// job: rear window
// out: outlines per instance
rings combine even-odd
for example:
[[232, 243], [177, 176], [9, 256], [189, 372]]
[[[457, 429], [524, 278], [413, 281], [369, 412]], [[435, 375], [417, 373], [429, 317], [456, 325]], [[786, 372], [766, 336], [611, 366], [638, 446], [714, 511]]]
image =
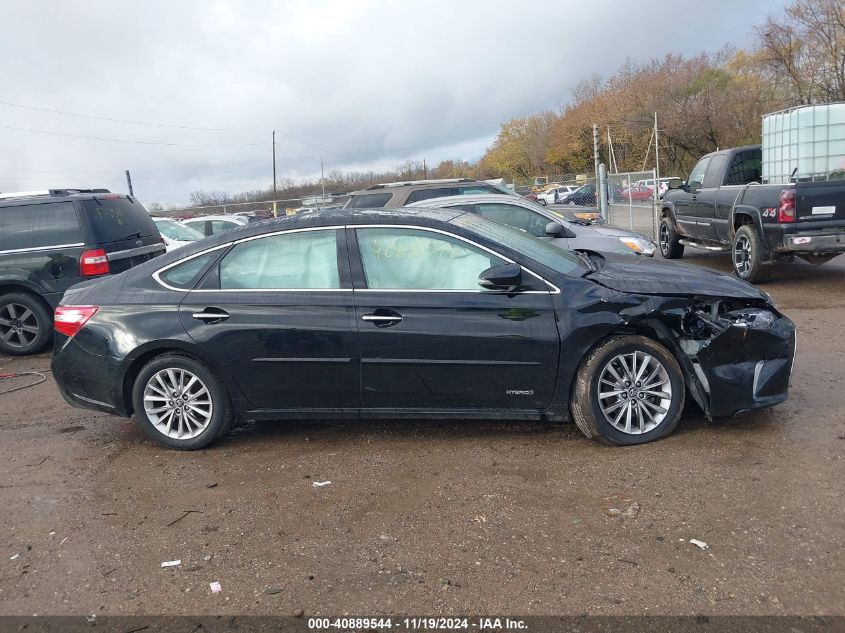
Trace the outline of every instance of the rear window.
[[57, 246], [81, 245], [83, 240], [75, 208], [73, 202], [56, 202], [51, 203], [0, 208], [0, 251], [19, 250]]
[[392, 193], [379, 193], [358, 195], [352, 196], [346, 206], [346, 208], [382, 208], [389, 202], [392, 197]]
[[154, 222], [142, 205], [138, 202], [133, 202], [126, 198], [86, 200], [82, 203], [87, 213], [94, 239], [98, 243], [114, 242], [126, 239], [158, 235], [159, 231]]

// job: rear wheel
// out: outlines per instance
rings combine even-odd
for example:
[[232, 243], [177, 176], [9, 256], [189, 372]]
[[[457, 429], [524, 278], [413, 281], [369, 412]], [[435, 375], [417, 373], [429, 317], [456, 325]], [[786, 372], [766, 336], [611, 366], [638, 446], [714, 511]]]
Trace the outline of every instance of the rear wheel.
[[10, 293], [0, 297], [0, 351], [13, 355], [24, 355], [36, 353], [44, 349], [51, 340], [52, 330], [52, 319], [50, 313], [36, 297], [25, 293]]
[[745, 224], [737, 230], [733, 240], [732, 249], [732, 258], [734, 270], [739, 278], [752, 283], [762, 282], [769, 278], [771, 271], [771, 265], [763, 263], [764, 248], [753, 225]]
[[665, 259], [671, 259], [682, 258], [684, 251], [684, 245], [679, 243], [679, 237], [667, 215], [662, 217], [659, 232], [659, 243], [661, 254]]
[[618, 336], [609, 339], [600, 345], [586, 358], [578, 372], [573, 390], [571, 407], [574, 420], [579, 428], [586, 436], [609, 444], [626, 445], [646, 443], [663, 437], [672, 432], [679, 422], [685, 399], [685, 388], [683, 376], [676, 360], [663, 346], [648, 338], [640, 336]]
[[163, 445], [180, 450], [195, 450], [208, 446], [228, 429], [233, 417], [230, 399], [221, 381], [205, 366], [192, 358], [177, 354], [166, 354], [152, 360], [141, 370], [133, 386], [133, 405], [137, 423], [151, 438]]

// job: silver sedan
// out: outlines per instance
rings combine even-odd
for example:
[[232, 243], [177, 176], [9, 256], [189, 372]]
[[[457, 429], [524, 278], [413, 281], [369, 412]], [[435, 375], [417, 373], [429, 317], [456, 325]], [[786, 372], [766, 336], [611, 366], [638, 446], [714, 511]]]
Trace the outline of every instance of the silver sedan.
[[[586, 222], [573, 222], [552, 210], [544, 208], [528, 200], [504, 194], [479, 194], [475, 195], [459, 195], [429, 199], [413, 203], [409, 207], [461, 208], [544, 239], [551, 240], [554, 245], [571, 250], [586, 250], [644, 255], [650, 257], [655, 253], [656, 245], [644, 235], [633, 231], [602, 225], [592, 225]], [[546, 234], [546, 228], [549, 222], [558, 222], [564, 229], [558, 236], [551, 237]]]

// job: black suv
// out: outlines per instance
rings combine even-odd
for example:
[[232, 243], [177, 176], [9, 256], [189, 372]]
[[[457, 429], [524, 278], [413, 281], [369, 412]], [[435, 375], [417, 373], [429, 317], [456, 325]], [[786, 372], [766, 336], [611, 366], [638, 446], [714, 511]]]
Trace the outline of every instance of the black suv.
[[161, 235], [144, 207], [132, 197], [112, 193], [105, 189], [55, 189], [39, 192], [0, 194], [0, 353], [19, 355], [35, 353], [44, 349], [51, 339], [53, 323], [52, 313], [65, 291], [72, 285], [99, 276], [119, 273], [165, 252]]

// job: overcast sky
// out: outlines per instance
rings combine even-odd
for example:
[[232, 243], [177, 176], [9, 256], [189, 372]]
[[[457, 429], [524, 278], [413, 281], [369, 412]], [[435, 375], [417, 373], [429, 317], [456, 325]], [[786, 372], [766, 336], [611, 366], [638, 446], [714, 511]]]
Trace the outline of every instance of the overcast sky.
[[[711, 0], [707, 3], [678, 0], [561, 0], [544, 2], [492, 0], [347, 0], [258, 2], [120, 0], [0, 0], [0, 148], [0, 192], [65, 186], [104, 187], [125, 192], [124, 169], [131, 169], [136, 194], [145, 202], [184, 203], [196, 189], [236, 192], [271, 186], [271, 129], [277, 129], [277, 167], [279, 179], [320, 176], [319, 156], [323, 155], [327, 169], [361, 170], [391, 168], [408, 159], [428, 159], [429, 165], [446, 158], [478, 159], [506, 119], [565, 105], [576, 82], [594, 73], [607, 76], [628, 58], [641, 62], [671, 52], [688, 54], [750, 44], [753, 24], [782, 11], [783, 0]], [[61, 111], [101, 118], [70, 116], [31, 108]], [[159, 124], [140, 125], [106, 119]]]

